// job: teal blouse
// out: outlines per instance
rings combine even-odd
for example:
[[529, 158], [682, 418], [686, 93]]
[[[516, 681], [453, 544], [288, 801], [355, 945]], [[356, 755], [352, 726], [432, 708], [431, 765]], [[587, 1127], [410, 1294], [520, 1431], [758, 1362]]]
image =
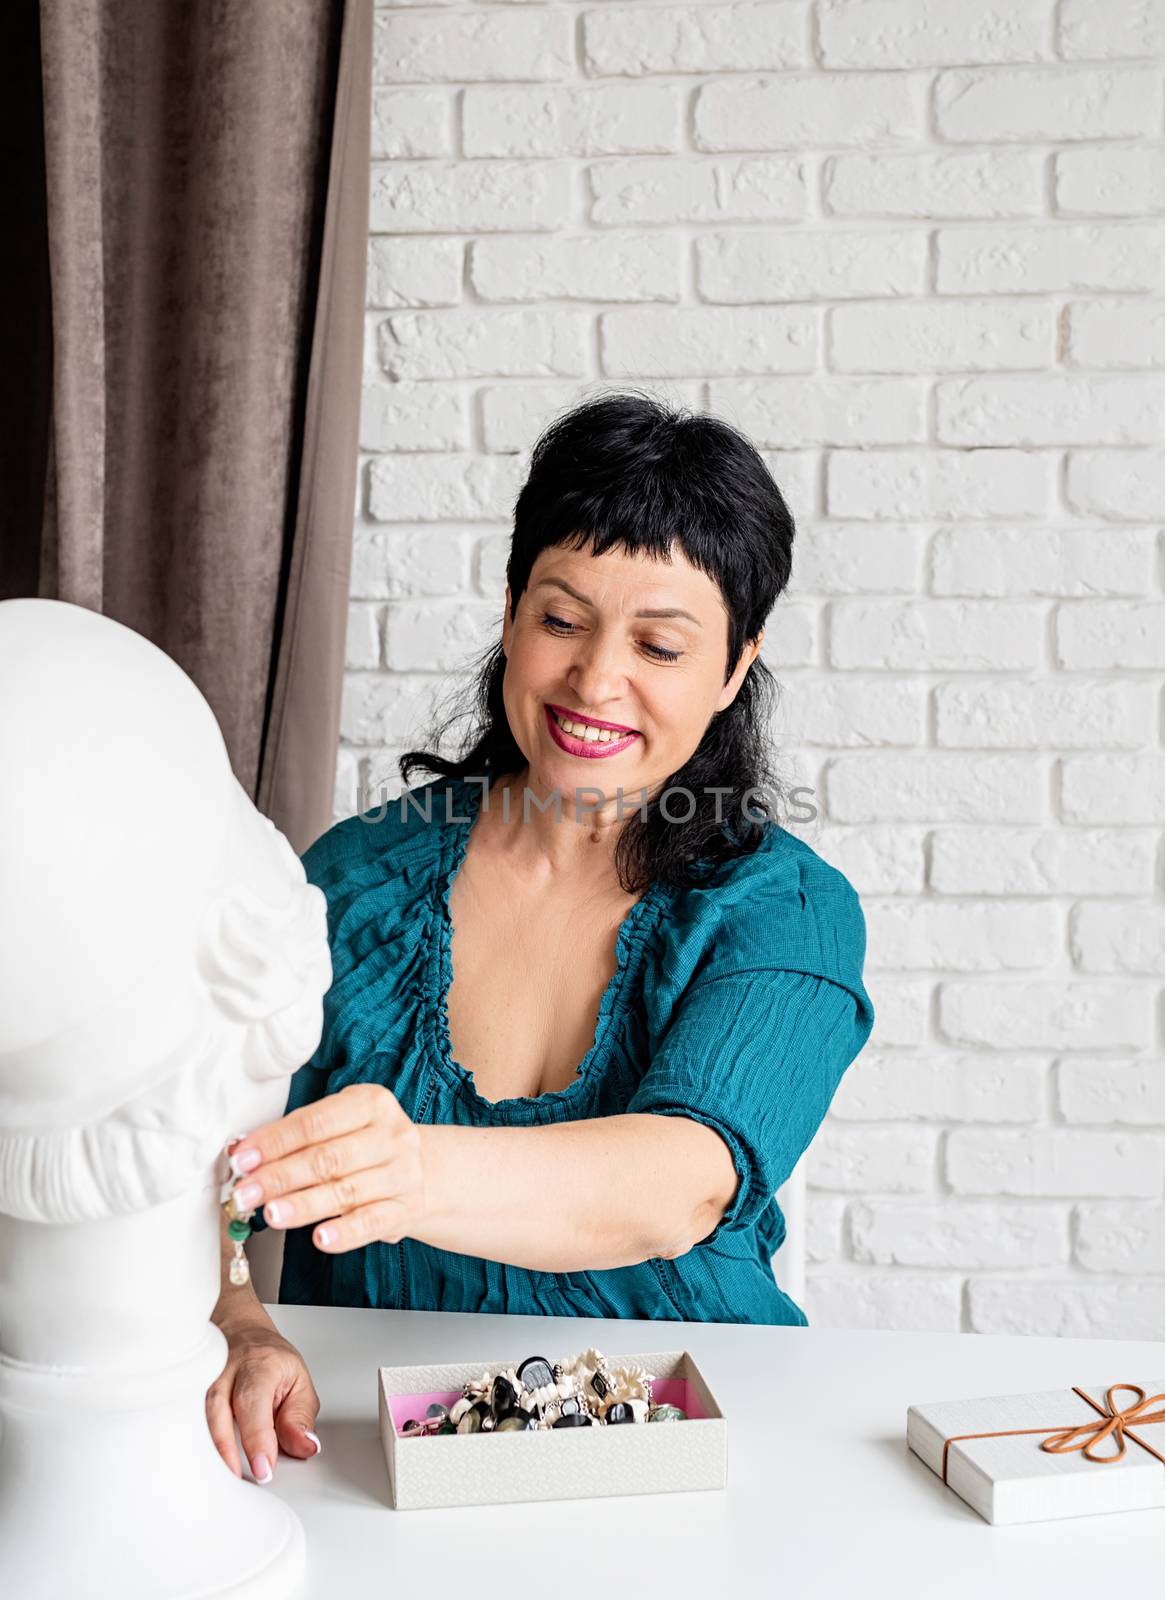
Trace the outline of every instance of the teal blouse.
[[756, 853], [713, 868], [698, 888], [652, 884], [627, 913], [617, 933], [615, 970], [600, 1001], [593, 1043], [564, 1090], [491, 1102], [477, 1093], [472, 1073], [452, 1058], [446, 1004], [451, 978], [450, 890], [481, 801], [481, 783], [439, 779], [376, 811], [344, 820], [322, 835], [303, 856], [307, 877], [326, 894], [333, 973], [319, 1047], [291, 1081], [288, 1111], [359, 1081], [388, 1086], [415, 1123], [530, 1127], [628, 1112], [690, 1117], [715, 1129], [727, 1142], [739, 1178], [735, 1196], [716, 1229], [684, 1255], [610, 1269], [545, 1272], [441, 1250], [408, 1238], [329, 1256], [315, 1249], [309, 1227], [288, 1230], [280, 1292], [282, 1302], [432, 1310], [805, 1325], [808, 1318], [776, 1284], [769, 1260], [784, 1238], [785, 1222], [774, 1196], [817, 1130], [843, 1074], [870, 1034], [874, 1015], [861, 978], [866, 934], [857, 896], [844, 877], [774, 822]]

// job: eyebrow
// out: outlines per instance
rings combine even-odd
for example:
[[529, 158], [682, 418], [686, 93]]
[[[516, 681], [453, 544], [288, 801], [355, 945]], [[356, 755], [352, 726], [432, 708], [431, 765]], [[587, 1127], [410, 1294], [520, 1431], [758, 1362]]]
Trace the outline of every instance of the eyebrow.
[[[689, 612], [675, 607], [638, 610], [634, 615], [640, 618], [686, 618], [698, 627], [702, 627], [700, 620]], [[535, 589], [547, 586], [557, 587], [585, 605], [593, 606], [593, 602], [560, 578], [544, 578], [534, 585]]]

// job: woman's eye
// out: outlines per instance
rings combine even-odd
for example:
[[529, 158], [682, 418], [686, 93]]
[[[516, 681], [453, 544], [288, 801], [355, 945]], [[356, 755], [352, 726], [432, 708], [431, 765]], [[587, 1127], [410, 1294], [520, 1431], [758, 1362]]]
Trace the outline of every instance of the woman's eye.
[[[565, 637], [574, 631], [574, 625], [552, 614], [543, 614], [540, 620], [541, 625], [551, 632]], [[669, 662], [678, 660], [682, 652], [665, 647], [645, 642], [642, 648], [655, 659]]]

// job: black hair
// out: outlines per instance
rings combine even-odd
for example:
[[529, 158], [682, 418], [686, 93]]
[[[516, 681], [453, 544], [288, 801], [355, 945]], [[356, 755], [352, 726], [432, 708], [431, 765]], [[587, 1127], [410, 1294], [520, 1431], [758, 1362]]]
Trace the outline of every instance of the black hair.
[[[535, 443], [526, 480], [517, 499], [507, 571], [512, 621], [538, 555], [549, 547], [584, 548], [599, 556], [618, 545], [629, 553], [666, 559], [676, 543], [688, 561], [716, 583], [727, 607], [729, 630], [724, 682], [732, 676], [746, 643], [755, 640], [790, 576], [794, 521], [759, 451], [740, 432], [718, 417], [675, 407], [638, 390], [589, 398], [554, 420]], [[682, 885], [695, 883], [713, 864], [750, 853], [760, 844], [766, 823], [764, 806], [748, 795], [779, 796], [769, 733], [777, 689], [772, 675], [757, 655], [730, 705], [713, 715], [696, 750], [655, 796], [632, 793], [615, 852], [616, 870], [625, 893], [638, 892], [656, 879]], [[455, 760], [430, 751], [410, 749], [398, 761], [405, 785], [419, 768], [450, 778], [491, 778], [523, 771], [527, 762], [510, 729], [501, 694], [506, 662], [500, 639], [478, 657], [475, 678], [431, 737], [438, 746], [453, 723], [466, 718], [472, 729]], [[697, 802], [690, 818], [682, 822], [661, 813], [659, 799], [672, 785], [690, 791]]]

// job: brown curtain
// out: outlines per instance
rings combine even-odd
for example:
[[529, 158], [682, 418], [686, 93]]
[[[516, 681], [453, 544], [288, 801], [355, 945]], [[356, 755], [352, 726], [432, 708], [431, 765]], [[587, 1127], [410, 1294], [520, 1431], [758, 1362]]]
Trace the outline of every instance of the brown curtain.
[[[5, 420], [23, 403], [24, 472], [44, 493], [7, 496], [1, 594], [39, 593], [101, 610], [154, 640], [192, 676], [217, 714], [239, 780], [300, 851], [330, 823], [352, 540], [367, 232], [372, 0], [39, 0], [39, 64], [21, 99], [43, 95], [41, 185], [24, 173], [17, 222], [29, 324], [15, 351], [27, 366], [3, 380]], [[51, 341], [36, 338], [35, 285], [45, 281]]]

